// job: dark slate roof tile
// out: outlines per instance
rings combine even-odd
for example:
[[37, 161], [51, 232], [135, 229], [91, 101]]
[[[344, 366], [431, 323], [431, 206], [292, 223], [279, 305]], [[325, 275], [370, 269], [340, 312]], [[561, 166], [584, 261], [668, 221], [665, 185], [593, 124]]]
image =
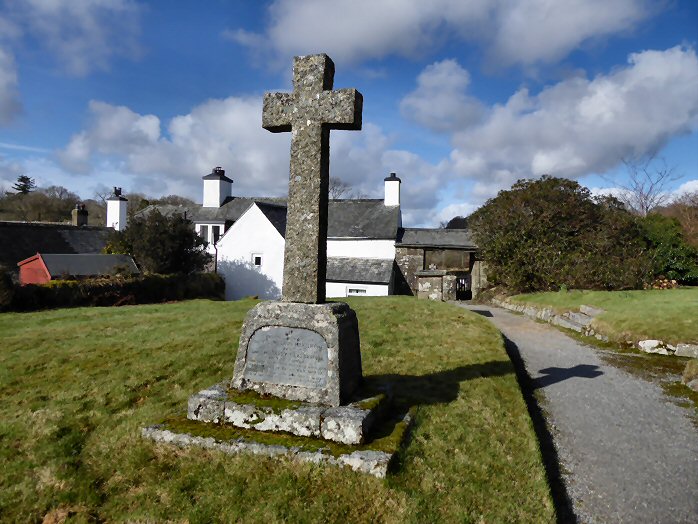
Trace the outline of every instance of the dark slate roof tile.
[[257, 206], [282, 236], [285, 238], [287, 208], [284, 206], [270, 204], [262, 202], [256, 202]]
[[11, 270], [16, 270], [18, 262], [34, 255], [38, 252], [65, 254], [90, 253], [100, 253], [105, 246], [111, 229], [97, 226], [86, 226], [78, 227], [67, 224], [54, 224], [19, 222], [0, 222], [0, 264]]
[[[385, 206], [383, 199], [361, 199], [359, 200], [330, 200], [328, 208], [328, 238], [353, 238], [394, 239], [397, 234], [399, 223], [399, 206]], [[199, 205], [195, 206], [178, 206], [166, 205], [148, 206], [137, 214], [142, 216], [156, 209], [166, 217], [176, 213], [184, 214], [194, 222], [235, 222], [248, 209], [253, 202], [264, 203], [285, 208], [286, 198], [231, 197], [219, 208], [205, 208]]]
[[392, 275], [394, 262], [393, 260], [365, 258], [328, 257], [327, 262], [327, 274], [326, 278], [328, 281], [345, 282], [356, 282], [382, 284], [389, 284]]
[[383, 199], [362, 199], [358, 200], [333, 200], [329, 202], [328, 221], [328, 237], [337, 238], [360, 238], [383, 239], [395, 239], [398, 231], [400, 210], [398, 206], [385, 206]]
[[476, 249], [476, 246], [472, 240], [468, 231], [463, 229], [434, 229], [412, 228], [401, 228], [397, 238], [397, 246], [410, 247], [431, 247]]
[[102, 254], [46, 254], [40, 253], [43, 260], [52, 277], [63, 275], [80, 276], [93, 276], [113, 274], [118, 269], [126, 268], [125, 272], [133, 274], [139, 272], [132, 257], [128, 255]]

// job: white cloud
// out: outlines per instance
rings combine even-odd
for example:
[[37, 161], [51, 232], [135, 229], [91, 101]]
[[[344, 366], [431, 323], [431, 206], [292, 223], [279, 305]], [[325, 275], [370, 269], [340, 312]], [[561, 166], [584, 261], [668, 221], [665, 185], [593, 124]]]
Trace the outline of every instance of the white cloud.
[[23, 166], [19, 163], [15, 161], [7, 159], [0, 155], [0, 189], [9, 190], [19, 175], [24, 173]]
[[642, 0], [614, 0], [610, 2], [606, 0], [516, 0], [518, 1], [500, 3], [495, 22], [492, 52], [494, 58], [503, 65], [518, 63], [527, 65], [539, 62], [552, 62], [565, 56], [571, 51], [588, 41], [630, 30], [651, 13], [650, 1]]
[[458, 64], [456, 60], [448, 59], [428, 65], [419, 75], [417, 79], [417, 88], [406, 96], [400, 103], [400, 109], [403, 116], [437, 132], [455, 131], [469, 126], [479, 120], [483, 112], [483, 107], [477, 99], [466, 95], [466, 90], [470, 82], [470, 74]]
[[[92, 182], [110, 186], [115, 184], [110, 177], [119, 172], [120, 184], [132, 191], [142, 191], [154, 195], [177, 193], [200, 199], [201, 178], [215, 166], [221, 165], [234, 181], [233, 190], [237, 196], [281, 196], [286, 194], [289, 163], [290, 133], [274, 134], [261, 128], [262, 96], [210, 100], [194, 108], [190, 113], [173, 118], [167, 125], [167, 133], [163, 132], [159, 118], [154, 115], [141, 115], [128, 108], [94, 101], [89, 104], [90, 117], [88, 126], [73, 137], [64, 149], [56, 153], [62, 168], [72, 173], [90, 174]], [[365, 122], [362, 132], [333, 131], [331, 143], [331, 174], [350, 184], [355, 192], [373, 198], [383, 198], [383, 179], [391, 170], [403, 177], [403, 198], [406, 222], [430, 220], [438, 200], [437, 193], [447, 172], [447, 161], [434, 166], [414, 154], [391, 148], [391, 140], [379, 127]]]
[[698, 179], [694, 179], [687, 181], [680, 185], [674, 192], [673, 197], [679, 197], [688, 193], [698, 193]]
[[[246, 194], [262, 187], [273, 193], [278, 193], [286, 182], [285, 177], [278, 174], [288, 172], [288, 154], [278, 147], [284, 141], [282, 135], [274, 135], [261, 128], [261, 96], [252, 98], [231, 97], [221, 100], [210, 100], [194, 108], [189, 114], [177, 116], [170, 121], [165, 134], [158, 116], [138, 114], [126, 107], [95, 101], [89, 103], [90, 122], [86, 129], [74, 135], [66, 148], [58, 152], [58, 158], [65, 169], [78, 173], [96, 172], [95, 166], [101, 160], [110, 158], [110, 163], [120, 165], [122, 170], [135, 176], [134, 185], [143, 184], [153, 188], [177, 187], [186, 193], [199, 195], [200, 177], [208, 173], [213, 166], [222, 165], [235, 181], [236, 192]], [[111, 184], [107, 179], [102, 183]]]
[[558, 59], [589, 40], [601, 38], [632, 29], [649, 14], [648, 0], [511, 0], [399, 0], [355, 0], [351, 2], [340, 0], [276, 0], [268, 9], [269, 24], [261, 35], [241, 29], [227, 30], [224, 36], [257, 52], [270, 52], [284, 64], [291, 55], [326, 52], [338, 61], [356, 62], [381, 58], [393, 54], [409, 57], [419, 56], [439, 46], [450, 36], [483, 44], [491, 58], [506, 65], [517, 63], [527, 65]]
[[603, 173], [619, 164], [622, 158], [659, 151], [673, 136], [690, 133], [698, 127], [698, 59], [693, 49], [677, 47], [662, 51], [646, 51], [630, 54], [628, 66], [590, 80], [582, 77], [566, 80], [546, 88], [536, 95], [532, 95], [525, 89], [518, 90], [505, 104], [493, 106], [483, 122], [453, 135], [454, 149], [451, 154], [454, 170], [459, 175], [478, 179], [474, 192], [487, 197], [519, 178], [549, 174], [574, 178], [593, 173]]
[[435, 216], [439, 223], [443, 222], [447, 222], [457, 216], [466, 217], [468, 216], [476, 210], [478, 206], [468, 202], [462, 203], [455, 203], [447, 205], [436, 212]]
[[134, 0], [8, 0], [5, 5], [5, 9], [0, 8], [0, 29], [6, 26], [12, 30], [12, 34], [7, 36], [16, 39], [23, 33], [43, 44], [49, 53], [55, 54], [66, 70], [71, 74], [82, 76], [96, 69], [107, 69], [110, 60], [116, 56], [136, 56], [139, 51], [137, 40], [139, 30], [140, 8]]
[[8, 52], [0, 48], [0, 125], [4, 125], [10, 123], [17, 115], [21, 110], [21, 104], [19, 98], [17, 72], [13, 56]]

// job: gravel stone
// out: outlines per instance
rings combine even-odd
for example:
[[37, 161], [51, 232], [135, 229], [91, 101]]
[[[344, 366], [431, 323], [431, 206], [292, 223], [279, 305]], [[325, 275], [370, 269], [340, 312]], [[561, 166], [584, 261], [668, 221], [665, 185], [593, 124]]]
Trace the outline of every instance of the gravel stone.
[[491, 313], [491, 320], [516, 347], [526, 369], [543, 398], [541, 402], [561, 463], [561, 468], [574, 511], [581, 523], [698, 523], [698, 430], [691, 421], [692, 408], [679, 407], [667, 398], [659, 386], [605, 363], [599, 356], [599, 350], [580, 343], [551, 327], [494, 307], [465, 304], [463, 307]]

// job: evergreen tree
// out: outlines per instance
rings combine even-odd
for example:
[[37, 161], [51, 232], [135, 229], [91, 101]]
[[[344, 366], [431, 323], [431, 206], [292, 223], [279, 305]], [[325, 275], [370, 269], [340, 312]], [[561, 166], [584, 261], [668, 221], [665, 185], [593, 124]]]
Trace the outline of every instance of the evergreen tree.
[[109, 253], [122, 253], [132, 255], [141, 270], [150, 273], [170, 274], [175, 273], [189, 273], [202, 271], [211, 260], [212, 256], [205, 251], [205, 243], [195, 231], [191, 221], [178, 214], [166, 217], [156, 210], [144, 217], [132, 218], [124, 231], [120, 232], [114, 231], [105, 250]]
[[17, 182], [11, 187], [20, 194], [28, 194], [36, 188], [35, 180], [26, 175], [21, 175], [17, 177]]
[[468, 223], [482, 256], [488, 265], [488, 279], [517, 292], [557, 290], [563, 287], [582, 289], [622, 289], [639, 288], [651, 277], [652, 269], [647, 253], [648, 247], [642, 231], [634, 216], [625, 210], [621, 202], [611, 197], [594, 198], [586, 188], [571, 180], [546, 176], [538, 180], [519, 180], [510, 190], [502, 191], [469, 217]]

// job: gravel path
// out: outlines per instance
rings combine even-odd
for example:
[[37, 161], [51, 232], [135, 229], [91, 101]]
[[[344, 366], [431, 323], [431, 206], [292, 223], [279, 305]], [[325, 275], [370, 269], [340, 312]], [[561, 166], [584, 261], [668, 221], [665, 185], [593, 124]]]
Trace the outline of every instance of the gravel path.
[[671, 402], [658, 386], [606, 363], [598, 356], [598, 350], [578, 342], [552, 327], [495, 307], [460, 304], [465, 308], [488, 317], [508, 340], [508, 347], [514, 359], [519, 355], [534, 388], [543, 396], [540, 406], [559, 460], [561, 476], [573, 511], [580, 523], [698, 523], [698, 430], [689, 417], [690, 411]]

